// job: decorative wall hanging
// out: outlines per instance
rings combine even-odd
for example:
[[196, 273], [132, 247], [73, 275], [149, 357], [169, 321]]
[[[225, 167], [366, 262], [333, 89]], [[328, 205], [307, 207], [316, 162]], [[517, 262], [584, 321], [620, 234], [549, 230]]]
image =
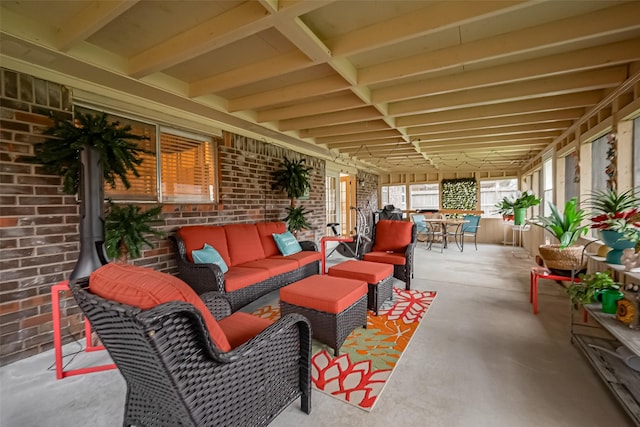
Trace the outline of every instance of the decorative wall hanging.
[[452, 209], [475, 210], [477, 203], [477, 181], [473, 178], [461, 178], [457, 179], [448, 179], [442, 180], [442, 205], [443, 209]]
[[608, 137], [607, 159], [609, 162], [605, 169], [605, 173], [607, 174], [607, 188], [610, 190], [616, 189], [617, 185], [616, 177], [617, 165], [617, 135], [615, 127]]

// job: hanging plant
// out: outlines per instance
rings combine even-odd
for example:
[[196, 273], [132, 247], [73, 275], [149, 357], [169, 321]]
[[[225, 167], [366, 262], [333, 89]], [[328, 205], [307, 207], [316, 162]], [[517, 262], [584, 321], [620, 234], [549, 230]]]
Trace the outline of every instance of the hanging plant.
[[145, 236], [150, 235], [162, 236], [163, 233], [152, 228], [152, 223], [158, 220], [163, 206], [157, 206], [143, 211], [139, 206], [129, 204], [121, 206], [110, 202], [108, 212], [105, 218], [105, 245], [107, 256], [112, 259], [126, 263], [129, 258], [135, 259], [140, 257], [142, 249], [145, 245], [152, 248], [152, 244]]
[[136, 168], [143, 162], [141, 154], [155, 154], [141, 147], [135, 142], [149, 138], [131, 133], [131, 125], [121, 126], [118, 121], [109, 122], [105, 113], [96, 114], [76, 112], [74, 122], [59, 119], [52, 115], [53, 125], [42, 132], [53, 137], [44, 142], [34, 145], [34, 156], [24, 158], [31, 163], [42, 164], [45, 172], [63, 177], [63, 191], [67, 194], [77, 194], [80, 181], [80, 150], [84, 147], [94, 147], [100, 154], [104, 175], [104, 180], [114, 188], [118, 178], [127, 189], [132, 187], [127, 176], [130, 172], [135, 178], [140, 176]]
[[302, 197], [306, 192], [310, 190], [310, 178], [309, 173], [313, 168], [306, 165], [306, 159], [294, 160], [290, 160], [285, 156], [280, 163], [280, 168], [272, 173], [273, 178], [275, 181], [272, 185], [272, 189], [286, 192], [291, 201], [291, 206], [294, 206], [294, 199]]

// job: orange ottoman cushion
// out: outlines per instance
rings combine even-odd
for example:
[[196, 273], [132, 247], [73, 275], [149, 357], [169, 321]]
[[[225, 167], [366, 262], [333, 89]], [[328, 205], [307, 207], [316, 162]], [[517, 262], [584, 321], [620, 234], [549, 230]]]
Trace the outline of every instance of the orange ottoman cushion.
[[280, 289], [280, 300], [286, 303], [328, 313], [337, 314], [343, 311], [367, 294], [368, 288], [368, 284], [361, 280], [357, 280], [334, 277], [323, 275], [314, 275], [301, 280]]
[[329, 268], [328, 272], [329, 276], [341, 277], [350, 279], [363, 280], [371, 284], [376, 284], [385, 279], [393, 274], [393, 267], [391, 264], [366, 261], [353, 260], [349, 260]]
[[211, 337], [216, 346], [225, 352], [231, 349], [229, 342], [219, 324], [193, 289], [177, 277], [147, 268], [124, 264], [108, 263], [90, 274], [89, 288], [91, 292], [103, 298], [143, 309], [149, 309], [163, 303], [174, 301], [188, 302], [200, 311]]

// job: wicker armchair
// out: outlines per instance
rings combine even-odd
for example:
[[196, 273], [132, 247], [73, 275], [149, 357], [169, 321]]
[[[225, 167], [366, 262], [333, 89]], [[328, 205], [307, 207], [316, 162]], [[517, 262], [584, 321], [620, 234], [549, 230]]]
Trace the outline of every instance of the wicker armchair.
[[[212, 342], [200, 312], [191, 304], [176, 301], [167, 303], [145, 310], [103, 299], [88, 291], [88, 277], [69, 283], [74, 297], [126, 380], [127, 388], [123, 426], [265, 426], [297, 398], [301, 396], [301, 409], [308, 414], [311, 409], [311, 393], [310, 370], [311, 345], [310, 328], [307, 319], [299, 315], [285, 316], [252, 339], [225, 353], [216, 348]], [[217, 320], [228, 316], [231, 312], [228, 302], [218, 294], [211, 292], [200, 296]]]
[[405, 286], [408, 291], [411, 287], [411, 280], [413, 277], [413, 266], [414, 252], [417, 240], [417, 227], [415, 223], [405, 221], [393, 220], [381, 220], [373, 227], [373, 246], [372, 251], [364, 254], [364, 260], [368, 261], [392, 264], [394, 265], [394, 277], [405, 282]]

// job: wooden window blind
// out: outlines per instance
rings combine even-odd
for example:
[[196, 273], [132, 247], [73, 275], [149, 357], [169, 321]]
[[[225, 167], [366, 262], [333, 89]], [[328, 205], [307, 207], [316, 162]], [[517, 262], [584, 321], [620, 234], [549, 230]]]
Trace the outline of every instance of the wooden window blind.
[[201, 137], [170, 133], [162, 130], [160, 134], [160, 148], [161, 190], [163, 202], [211, 203], [215, 201], [215, 165], [214, 145], [210, 138], [206, 140]]

